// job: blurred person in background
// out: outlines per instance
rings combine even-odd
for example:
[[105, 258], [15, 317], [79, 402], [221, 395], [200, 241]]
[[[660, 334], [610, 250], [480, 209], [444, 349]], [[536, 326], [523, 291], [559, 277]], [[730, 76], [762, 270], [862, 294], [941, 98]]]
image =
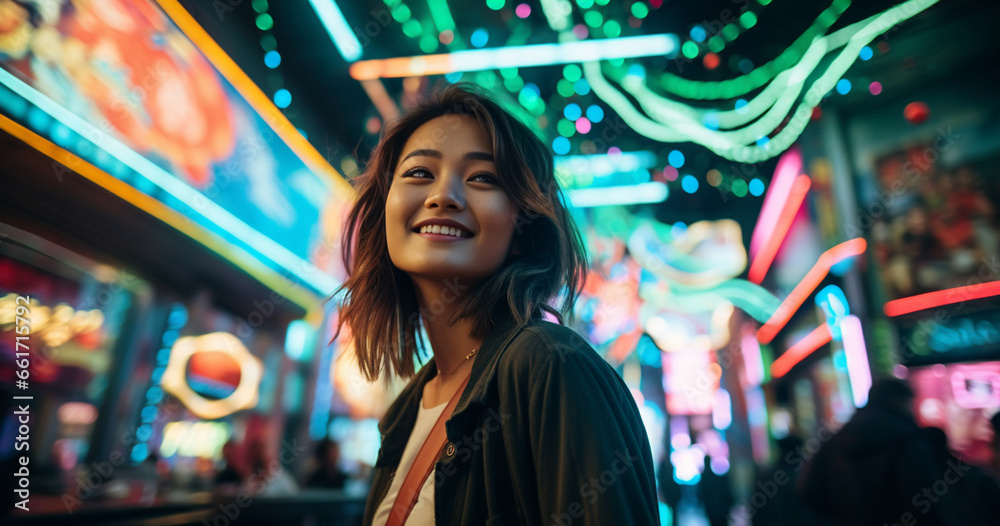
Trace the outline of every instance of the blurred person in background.
[[[563, 313], [571, 317], [587, 271], [586, 250], [555, 177], [552, 151], [526, 126], [475, 85], [460, 83], [448, 86], [386, 128], [356, 186], [358, 194], [345, 225], [343, 257], [349, 276], [333, 297], [344, 291], [336, 335], [346, 322], [362, 374], [370, 381], [394, 374], [410, 380], [378, 425], [383, 438], [364, 518], [365, 525], [431, 524], [466, 525], [499, 524], [549, 525], [659, 524], [651, 446], [635, 400], [621, 376], [580, 335], [563, 323]], [[415, 359], [425, 351], [419, 331], [425, 331], [433, 356], [416, 372]], [[568, 291], [559, 311], [548, 303]], [[437, 464], [449, 469], [435, 474]], [[559, 324], [544, 319], [548, 312]]]
[[251, 494], [267, 497], [282, 497], [294, 495], [299, 492], [299, 486], [287, 469], [283, 466], [284, 462], [279, 459], [278, 448], [268, 438], [271, 434], [267, 433], [249, 442], [247, 449], [249, 468], [249, 474], [244, 484]]
[[217, 490], [224, 490], [234, 488], [238, 488], [242, 483], [246, 475], [246, 469], [243, 460], [240, 455], [240, 449], [238, 444], [233, 439], [229, 439], [222, 447], [222, 456], [225, 463], [225, 467], [215, 475], [215, 483]]
[[764, 500], [763, 506], [756, 507], [754, 499], [750, 499], [753, 526], [818, 526], [828, 523], [827, 519], [802, 502], [794, 492], [804, 461], [801, 453], [804, 443], [802, 439], [792, 434], [776, 441], [778, 448], [778, 457], [771, 467], [760, 472], [753, 487], [755, 493], [759, 492]]
[[340, 446], [338, 442], [325, 436], [316, 446], [315, 457], [317, 466], [307, 480], [306, 486], [322, 488], [343, 490], [349, 476], [340, 468]]
[[[978, 525], [991, 525], [1000, 524], [1000, 483], [987, 471], [977, 466], [966, 464], [953, 455], [948, 446], [948, 437], [941, 428], [929, 427], [921, 430], [927, 438], [937, 456], [935, 460], [935, 469], [939, 472], [948, 492], [953, 494], [951, 498], [955, 511], [955, 515], [961, 524]], [[937, 488], [931, 489], [937, 493]]]
[[905, 381], [891, 378], [876, 381], [870, 390], [868, 404], [857, 411], [847, 423], [807, 461], [799, 478], [798, 493], [805, 503], [844, 526], [857, 526], [895, 524], [917, 524], [921, 526], [958, 525], [953, 506], [954, 495], [925, 495], [944, 474], [937, 467], [935, 449], [915, 421], [913, 410], [914, 393]]
[[710, 456], [705, 455], [704, 460], [704, 470], [698, 485], [699, 498], [703, 504], [711, 526], [726, 526], [729, 521], [729, 517], [734, 501], [732, 495], [728, 473], [717, 474], [713, 468]]

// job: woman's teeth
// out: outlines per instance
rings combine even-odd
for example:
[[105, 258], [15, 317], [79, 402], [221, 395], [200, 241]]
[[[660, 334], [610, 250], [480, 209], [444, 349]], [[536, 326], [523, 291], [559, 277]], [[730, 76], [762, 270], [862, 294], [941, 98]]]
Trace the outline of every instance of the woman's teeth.
[[420, 228], [420, 233], [429, 233], [449, 235], [456, 237], [469, 237], [468, 233], [462, 230], [452, 227], [437, 225], [426, 225]]

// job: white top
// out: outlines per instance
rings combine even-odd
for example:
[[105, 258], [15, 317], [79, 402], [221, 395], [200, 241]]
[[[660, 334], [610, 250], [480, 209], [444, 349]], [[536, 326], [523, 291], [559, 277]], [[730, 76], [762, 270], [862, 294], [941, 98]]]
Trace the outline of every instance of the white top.
[[[421, 448], [429, 435], [431, 430], [447, 405], [447, 402], [425, 410], [421, 396], [418, 414], [415, 424], [404, 450], [391, 485], [374, 516], [373, 526], [384, 526], [399, 492], [400, 488]], [[421, 526], [434, 524], [434, 471], [432, 471], [422, 486], [416, 503], [405, 523], [408, 526]]]

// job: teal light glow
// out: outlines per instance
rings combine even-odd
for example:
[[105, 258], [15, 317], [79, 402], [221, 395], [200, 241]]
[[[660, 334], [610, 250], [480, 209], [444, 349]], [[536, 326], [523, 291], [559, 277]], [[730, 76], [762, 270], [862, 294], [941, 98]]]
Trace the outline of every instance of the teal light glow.
[[511, 67], [524, 67], [579, 63], [587, 61], [665, 55], [677, 48], [677, 37], [671, 33], [610, 39], [569, 42], [557, 44], [546, 44], [457, 51], [450, 54], [452, 71], [473, 71]]
[[286, 89], [283, 88], [276, 91], [274, 95], [274, 102], [276, 106], [280, 108], [284, 108], [288, 107], [291, 103], [292, 99], [290, 92]]
[[578, 189], [573, 189], [566, 191], [572, 206], [579, 208], [661, 202], [667, 199], [669, 192], [667, 185], [660, 182], [650, 182], [635, 185]]
[[671, 150], [668, 155], [668, 164], [675, 168], [682, 168], [685, 162], [685, 157], [681, 151], [675, 150]]
[[588, 119], [593, 123], [597, 123], [602, 121], [604, 117], [604, 111], [600, 106], [596, 105], [592, 105], [587, 108], [586, 113]]
[[567, 105], [564, 109], [564, 116], [571, 121], [575, 121], [581, 117], [582, 111], [579, 105], [575, 103], [572, 103]]
[[267, 52], [264, 57], [264, 62], [267, 67], [271, 69], [277, 68], [281, 62], [281, 55], [276, 51], [272, 50]]
[[486, 29], [480, 28], [475, 30], [472, 34], [470, 38], [470, 42], [474, 47], [481, 48], [487, 45], [489, 38], [489, 34]]
[[682, 188], [686, 193], [693, 194], [698, 190], [699, 186], [699, 181], [692, 175], [685, 175], [682, 179]]
[[[626, 124], [646, 137], [663, 142], [695, 142], [732, 161], [751, 163], [764, 161], [784, 151], [797, 139], [811, 119], [812, 111], [858, 58], [860, 49], [886, 30], [934, 5], [938, 0], [909, 0], [883, 12], [819, 38], [813, 39], [803, 54], [795, 57], [797, 64], [786, 58], [780, 64], [792, 66], [779, 72], [769, 84], [770, 72], [759, 67], [750, 73], [748, 79], [718, 83], [699, 82], [690, 84], [703, 91], [694, 99], [732, 98], [768, 83], [739, 110], [719, 110], [699, 108], [658, 95], [642, 82], [636, 82], [626, 75], [621, 82], [621, 87], [637, 101], [646, 114], [641, 113], [630, 100], [606, 79], [598, 62], [584, 62], [584, 73], [595, 93], [618, 113]], [[844, 47], [832, 60], [823, 60], [829, 51]], [[756, 144], [761, 137], [771, 137], [767, 143]], [[839, 10], [845, 2], [833, 2]], [[816, 73], [821, 61], [825, 68]]]
[[553, 150], [556, 154], [563, 155], [567, 154], [569, 151], [571, 146], [569, 140], [565, 137], [561, 136], [554, 139], [552, 145]]
[[839, 94], [844, 95], [850, 92], [852, 86], [850, 81], [847, 79], [840, 79], [836, 85], [836, 89]]
[[336, 2], [332, 0], [310, 0], [310, 3], [333, 41], [338, 51], [347, 62], [354, 62], [362, 56], [363, 49], [359, 40], [348, 24]]

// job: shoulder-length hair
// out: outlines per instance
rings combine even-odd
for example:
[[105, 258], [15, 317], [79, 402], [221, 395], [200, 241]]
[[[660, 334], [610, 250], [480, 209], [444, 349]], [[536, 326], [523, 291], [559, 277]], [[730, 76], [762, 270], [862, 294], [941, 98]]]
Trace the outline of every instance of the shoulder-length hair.
[[[483, 127], [491, 140], [500, 183], [519, 209], [512, 244], [518, 248], [491, 277], [459, 296], [450, 324], [469, 317], [473, 320], [472, 338], [482, 339], [493, 326], [513, 317], [520, 325], [543, 317], [542, 310], [550, 312], [563, 324], [565, 315], [572, 324], [574, 304], [581, 291], [588, 266], [582, 239], [562, 200], [562, 193], [555, 179], [553, 157], [546, 145], [528, 128], [475, 85], [463, 83], [451, 85], [384, 128], [364, 170], [354, 181], [358, 196], [347, 217], [341, 252], [348, 277], [329, 300], [343, 292], [334, 340], [340, 334], [343, 323], [348, 323], [358, 363], [363, 375], [371, 382], [390, 370], [403, 379], [415, 375], [414, 353], [427, 351], [417, 347], [421, 311], [410, 277], [391, 262], [386, 239], [385, 208], [388, 192], [405, 143], [417, 128], [437, 117], [454, 114], [475, 118]], [[566, 288], [559, 311], [548, 304]]]

